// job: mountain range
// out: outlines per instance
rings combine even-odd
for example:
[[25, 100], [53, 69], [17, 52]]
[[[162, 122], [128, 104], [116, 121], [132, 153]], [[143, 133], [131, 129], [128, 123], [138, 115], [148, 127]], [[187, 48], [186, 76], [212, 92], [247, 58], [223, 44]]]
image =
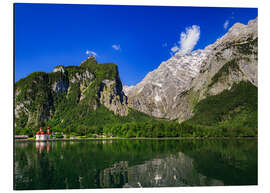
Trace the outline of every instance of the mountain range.
[[187, 129], [192, 130], [196, 128], [221, 129], [227, 128], [234, 129], [240, 134], [244, 128], [248, 131], [245, 135], [256, 135], [257, 127], [258, 47], [257, 17], [246, 25], [238, 23], [234, 24], [224, 36], [202, 50], [197, 50], [185, 55], [178, 52], [166, 61], [162, 62], [157, 69], [147, 74], [143, 80], [134, 86], [122, 86], [122, 84], [117, 65], [112, 63], [99, 64], [93, 56], [84, 61], [78, 66], [56, 66], [52, 73], [35, 72], [15, 83], [14, 95], [15, 133], [20, 133], [42, 126], [50, 125], [60, 131], [79, 132], [84, 130], [84, 135], [89, 127], [95, 127], [94, 132], [104, 132], [104, 125], [133, 123], [158, 122], [163, 121], [181, 125]]

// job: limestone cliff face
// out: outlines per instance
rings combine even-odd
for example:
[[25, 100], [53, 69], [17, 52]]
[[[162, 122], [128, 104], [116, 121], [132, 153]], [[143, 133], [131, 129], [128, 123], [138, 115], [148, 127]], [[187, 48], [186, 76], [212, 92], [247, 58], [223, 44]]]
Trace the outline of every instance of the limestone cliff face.
[[193, 107], [201, 100], [208, 96], [217, 94], [226, 89], [230, 89], [233, 84], [242, 80], [246, 80], [257, 86], [257, 71], [258, 65], [257, 58], [257, 42], [258, 38], [257, 27], [257, 19], [249, 21], [248, 25], [237, 23], [230, 28], [228, 32], [214, 43], [201, 50], [197, 50], [188, 55], [183, 55], [179, 52], [168, 60], [161, 63], [157, 69], [151, 72], [139, 83], [135, 86], [128, 87], [124, 85], [124, 91], [128, 98], [129, 106], [140, 111], [159, 118], [177, 119], [181, 122], [191, 117]]
[[55, 67], [52, 73], [36, 72], [31, 74], [25, 78], [18, 81], [15, 85], [15, 128], [21, 128], [34, 127], [45, 124], [55, 113], [58, 106], [64, 106], [69, 104], [85, 106], [94, 112], [100, 105], [104, 105], [116, 115], [125, 116], [128, 114], [127, 99], [122, 90], [122, 85], [116, 65], [111, 63], [105, 64], [98, 64], [94, 57], [90, 57], [79, 66], [59, 66]]

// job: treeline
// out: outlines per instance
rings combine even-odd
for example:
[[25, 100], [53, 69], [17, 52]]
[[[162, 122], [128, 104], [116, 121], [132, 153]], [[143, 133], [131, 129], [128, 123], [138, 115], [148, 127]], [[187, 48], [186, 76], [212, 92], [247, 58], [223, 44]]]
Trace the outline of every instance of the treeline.
[[247, 137], [256, 136], [257, 134], [256, 129], [248, 129], [244, 128], [240, 129], [233, 129], [225, 127], [213, 127], [205, 126], [193, 125], [186, 123], [179, 124], [175, 122], [171, 122], [165, 121], [162, 122], [158, 121], [159, 122], [139, 123], [127, 123], [119, 125], [112, 125], [106, 126], [99, 130], [108, 136], [128, 137], [148, 137], [152, 138], [173, 137], [236, 137], [240, 136]]
[[[133, 122], [121, 124], [117, 124], [101, 126], [94, 126], [80, 125], [75, 128], [71, 129], [61, 129], [56, 127], [51, 129], [56, 133], [56, 138], [60, 138], [63, 136], [59, 133], [64, 133], [68, 139], [70, 136], [77, 136], [93, 138], [98, 137], [120, 137], [127, 138], [144, 137], [151, 138], [174, 137], [253, 137], [257, 136], [257, 129], [247, 128], [234, 128], [221, 126], [219, 127], [211, 126], [194, 125], [186, 123], [179, 124], [175, 122], [161, 121], [155, 122]], [[20, 134], [25, 134], [31, 137], [35, 135], [36, 130], [29, 130], [21, 130]]]

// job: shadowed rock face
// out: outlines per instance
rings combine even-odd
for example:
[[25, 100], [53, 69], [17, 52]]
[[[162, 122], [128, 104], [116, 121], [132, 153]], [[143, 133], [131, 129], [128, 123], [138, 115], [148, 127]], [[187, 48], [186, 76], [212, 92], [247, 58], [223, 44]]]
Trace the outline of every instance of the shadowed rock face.
[[107, 188], [111, 187], [116, 186], [127, 188], [138, 187], [169, 187], [192, 186], [200, 186], [213, 185], [211, 186], [225, 185], [222, 181], [210, 178], [203, 175], [196, 171], [194, 166], [193, 159], [180, 152], [179, 151], [178, 155], [171, 155], [167, 157], [163, 158], [158, 158], [151, 160], [147, 161], [143, 164], [132, 166], [128, 166], [128, 162], [124, 161], [117, 163], [111, 168], [104, 169], [100, 174], [99, 179], [101, 187]]
[[[124, 91], [128, 98], [129, 106], [140, 111], [159, 118], [179, 119], [180, 122], [189, 118], [192, 116], [192, 109], [197, 102], [209, 95], [215, 95], [231, 87], [233, 83], [237, 83], [243, 80], [248, 80], [257, 87], [257, 41], [258, 37], [257, 30], [257, 19], [251, 21], [246, 25], [238, 23], [231, 27], [228, 32], [214, 43], [201, 50], [197, 50], [188, 55], [183, 55], [179, 52], [166, 61], [161, 63], [157, 69], [147, 74], [143, 80], [135, 86], [124, 86]], [[225, 70], [225, 74], [224, 72], [217, 73], [221, 70]]]
[[120, 78], [117, 80], [109, 80], [107, 79], [103, 80], [98, 94], [99, 96], [100, 103], [112, 111], [117, 115], [126, 116], [128, 113], [127, 98], [123, 92], [122, 89], [122, 85], [120, 79]]

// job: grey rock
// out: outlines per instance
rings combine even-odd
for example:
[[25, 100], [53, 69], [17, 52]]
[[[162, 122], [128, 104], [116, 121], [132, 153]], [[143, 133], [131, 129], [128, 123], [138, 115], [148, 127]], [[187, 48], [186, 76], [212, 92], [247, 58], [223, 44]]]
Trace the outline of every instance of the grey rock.
[[127, 97], [125, 95], [122, 90], [122, 86], [119, 82], [115, 80], [111, 80], [105, 79], [106, 80], [103, 80], [101, 86], [100, 84], [100, 89], [98, 94], [100, 103], [102, 104], [110, 110], [114, 112], [114, 114], [122, 116], [126, 116], [128, 113]]

